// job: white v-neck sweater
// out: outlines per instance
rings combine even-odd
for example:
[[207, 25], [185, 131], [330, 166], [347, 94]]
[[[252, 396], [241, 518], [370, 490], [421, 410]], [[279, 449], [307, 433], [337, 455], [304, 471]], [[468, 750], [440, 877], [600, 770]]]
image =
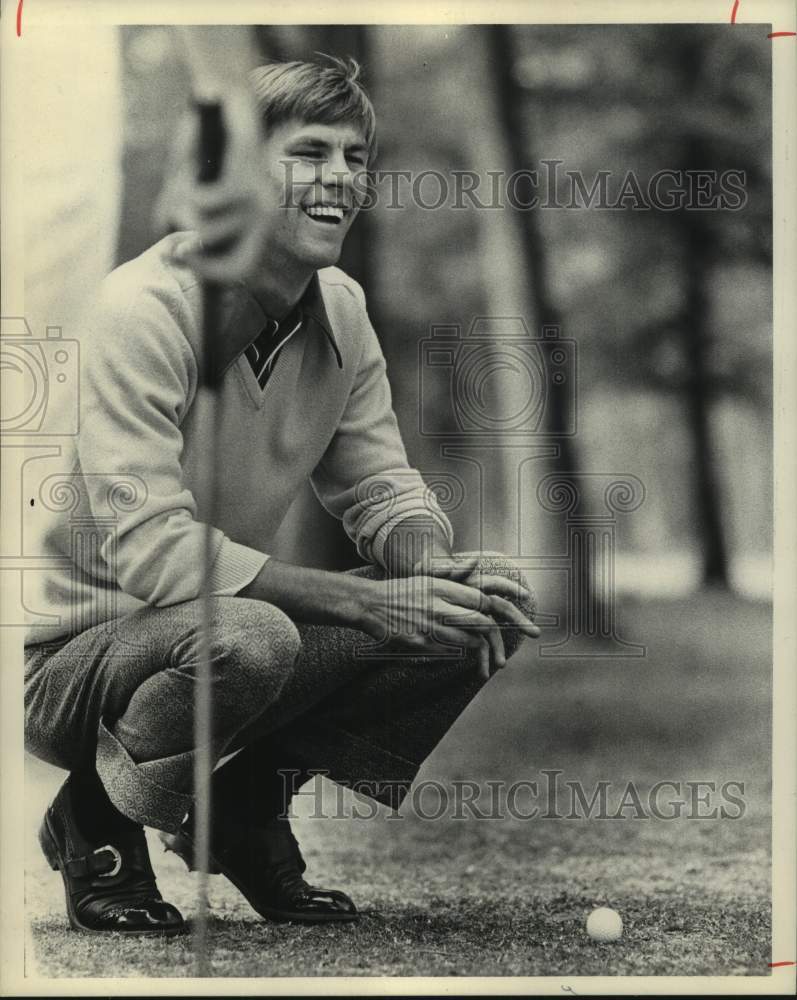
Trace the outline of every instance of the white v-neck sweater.
[[[28, 611], [26, 644], [60, 640], [145, 605], [166, 606], [199, 597], [202, 577], [210, 410], [208, 392], [197, 384], [201, 354], [201, 289], [193, 272], [173, 258], [174, 247], [186, 234], [173, 234], [105, 278], [80, 340], [79, 432], [63, 439], [59, 455], [34, 460], [38, 497], [26, 511], [25, 528], [46, 568], [27, 574], [24, 597]], [[409, 466], [393, 410], [383, 354], [368, 318], [361, 287], [337, 268], [326, 268], [316, 276], [323, 305], [321, 319], [309, 317], [285, 346], [263, 391], [243, 352], [264, 326], [266, 316], [243, 284], [226, 293], [222, 375], [216, 401], [217, 445], [214, 470], [217, 494], [213, 534], [212, 594], [233, 596], [252, 581], [268, 558], [269, 544], [302, 483], [309, 477], [323, 506], [340, 519], [364, 560], [382, 562], [385, 540], [399, 520], [418, 513], [432, 515], [453, 543], [451, 526], [417, 471]], [[61, 405], [75, 405], [74, 397], [63, 396]]]

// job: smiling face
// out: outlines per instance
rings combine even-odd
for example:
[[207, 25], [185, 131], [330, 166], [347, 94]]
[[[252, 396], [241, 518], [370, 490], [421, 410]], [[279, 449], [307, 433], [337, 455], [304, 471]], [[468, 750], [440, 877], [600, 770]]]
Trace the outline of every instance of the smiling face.
[[270, 216], [264, 262], [269, 268], [280, 267], [313, 271], [336, 263], [341, 253], [343, 242], [363, 199], [369, 151], [362, 132], [354, 123], [316, 124], [290, 120], [274, 127], [264, 141], [262, 149], [267, 210]]

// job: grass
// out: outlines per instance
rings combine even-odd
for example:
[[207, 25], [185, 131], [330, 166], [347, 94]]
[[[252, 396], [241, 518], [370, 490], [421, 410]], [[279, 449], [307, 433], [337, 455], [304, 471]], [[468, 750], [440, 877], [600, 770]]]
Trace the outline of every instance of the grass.
[[[410, 814], [399, 819], [383, 813], [372, 819], [311, 819], [311, 796], [301, 796], [294, 825], [314, 882], [345, 888], [357, 902], [363, 917], [355, 926], [319, 927], [276, 925], [262, 921], [221, 877], [211, 878], [213, 974], [222, 977], [413, 975], [764, 975], [770, 958], [769, 760], [770, 676], [770, 608], [716, 593], [693, 600], [624, 605], [623, 635], [649, 646], [645, 660], [540, 660], [529, 643], [468, 709], [425, 766], [419, 780], [537, 779], [544, 768], [562, 770], [562, 780], [610, 781], [615, 804], [628, 781], [635, 781], [643, 793], [657, 780], [744, 780], [746, 812], [740, 819], [712, 819], [448, 820], [435, 822]], [[58, 878], [41, 859], [32, 834], [39, 815], [61, 775], [31, 761], [26, 808], [30, 827], [27, 896], [30, 929], [29, 970], [45, 976], [190, 976], [194, 972], [190, 938], [151, 941], [88, 937], [67, 930]], [[191, 918], [195, 879], [173, 855], [163, 855], [153, 837], [151, 851], [162, 891]], [[610, 905], [621, 913], [626, 931], [617, 944], [595, 944], [584, 933], [585, 916], [597, 905]]]

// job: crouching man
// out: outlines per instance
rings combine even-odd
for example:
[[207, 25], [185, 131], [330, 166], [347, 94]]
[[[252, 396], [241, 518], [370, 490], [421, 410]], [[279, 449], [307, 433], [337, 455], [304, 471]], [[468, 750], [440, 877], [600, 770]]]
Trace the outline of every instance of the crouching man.
[[[210, 745], [215, 761], [211, 866], [230, 880], [260, 915], [275, 920], [338, 921], [357, 919], [355, 904], [341, 891], [311, 886], [286, 814], [291, 794], [316, 770], [343, 784], [373, 783], [378, 800], [397, 808], [422, 763], [487, 679], [513, 654], [524, 635], [537, 636], [531, 594], [509, 560], [497, 554], [454, 554], [451, 526], [417, 471], [409, 466], [394, 414], [383, 357], [358, 285], [334, 266], [358, 209], [359, 178], [374, 156], [374, 111], [352, 63], [272, 64], [251, 74], [264, 130], [260, 157], [266, 235], [256, 273], [224, 291], [224, 317], [210, 358], [203, 356], [201, 293], [191, 234], [176, 232], [107, 276], [81, 338], [80, 430], [69, 447], [67, 476], [38, 513], [45, 554], [54, 556], [39, 601], [60, 625], [31, 626], [26, 639], [26, 740], [30, 752], [71, 772], [41, 821], [40, 841], [48, 861], [64, 878], [69, 921], [77, 930], [175, 934], [184, 928], [181, 913], [159, 895], [142, 827], [157, 827], [191, 866], [193, 847], [194, 697], [203, 628], [210, 625], [213, 721]], [[323, 506], [341, 520], [367, 566], [343, 574], [289, 565], [267, 555], [271, 540], [299, 488], [309, 478]], [[210, 623], [203, 621], [201, 595], [210, 472], [216, 478]], [[207, 363], [218, 384], [215, 417], [199, 376]], [[207, 468], [211, 418], [216, 422], [215, 466]]]

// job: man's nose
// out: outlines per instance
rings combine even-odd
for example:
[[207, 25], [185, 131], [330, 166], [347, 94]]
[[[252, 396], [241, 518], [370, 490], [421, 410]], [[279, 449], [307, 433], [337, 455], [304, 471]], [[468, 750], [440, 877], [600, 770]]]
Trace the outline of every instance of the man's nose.
[[353, 176], [353, 173], [345, 157], [341, 151], [330, 155], [321, 166], [321, 174], [320, 178], [321, 182], [324, 186], [333, 186], [343, 188], [351, 185]]

